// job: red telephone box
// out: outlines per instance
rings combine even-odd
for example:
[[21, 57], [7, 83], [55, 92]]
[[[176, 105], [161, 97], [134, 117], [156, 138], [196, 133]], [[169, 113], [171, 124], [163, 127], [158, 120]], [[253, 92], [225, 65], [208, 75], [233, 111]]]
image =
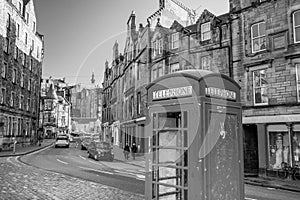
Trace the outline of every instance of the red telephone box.
[[145, 195], [147, 200], [239, 200], [244, 199], [242, 135], [241, 120], [240, 87], [235, 81], [224, 75], [203, 70], [186, 70], [161, 77], [147, 86], [148, 98], [148, 109], [146, 131], [148, 139], [148, 151], [146, 161], [146, 173]]

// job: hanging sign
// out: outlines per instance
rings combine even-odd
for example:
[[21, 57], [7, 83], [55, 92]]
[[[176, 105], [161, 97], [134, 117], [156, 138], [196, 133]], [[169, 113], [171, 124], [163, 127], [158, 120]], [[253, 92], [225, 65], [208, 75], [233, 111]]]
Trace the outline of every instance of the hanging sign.
[[172, 98], [177, 97], [183, 97], [192, 96], [192, 86], [185, 86], [187, 87], [173, 88], [162, 90], [154, 91], [153, 94], [153, 100], [162, 99]]

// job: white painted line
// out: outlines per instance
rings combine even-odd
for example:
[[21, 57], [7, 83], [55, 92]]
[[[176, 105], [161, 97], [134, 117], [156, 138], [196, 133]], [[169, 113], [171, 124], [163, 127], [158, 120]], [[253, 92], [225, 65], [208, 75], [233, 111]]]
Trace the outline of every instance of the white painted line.
[[103, 164], [93, 161], [89, 160], [87, 160], [91, 163], [96, 164], [102, 166], [103, 166]]
[[143, 175], [136, 175], [138, 178], [145, 179], [145, 176]]
[[14, 165], [18, 167], [22, 167], [16, 163], [15, 163], [12, 161], [11, 160], [12, 157], [9, 157], [5, 160], [7, 160], [7, 162], [12, 163], [10, 164]]
[[87, 170], [89, 170], [97, 172], [104, 173], [112, 175], [115, 174], [110, 172], [99, 170], [95, 170], [97, 169], [83, 167], [79, 167], [79, 168]]
[[275, 188], [271, 188], [269, 187], [266, 189], [271, 190], [277, 190]]
[[57, 161], [62, 163], [66, 165], [70, 164], [69, 163], [62, 161], [58, 159], [56, 159]]
[[245, 197], [245, 200], [258, 200], [256, 199]]
[[85, 160], [86, 160], [86, 158], [80, 155], [79, 156], [79, 157]]

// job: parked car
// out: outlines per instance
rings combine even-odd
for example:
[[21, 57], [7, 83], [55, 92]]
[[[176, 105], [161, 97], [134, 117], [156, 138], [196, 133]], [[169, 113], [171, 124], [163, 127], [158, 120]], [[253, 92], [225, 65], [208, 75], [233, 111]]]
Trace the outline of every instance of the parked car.
[[114, 157], [114, 155], [112, 151], [112, 148], [108, 142], [105, 142], [98, 140], [94, 141], [92, 141], [89, 146], [88, 151], [88, 156], [96, 160], [102, 160], [113, 161]]
[[60, 147], [65, 147], [69, 148], [69, 139], [67, 135], [58, 135], [56, 139], [55, 146], [55, 148]]
[[91, 134], [84, 134], [86, 135], [82, 136], [81, 141], [81, 150], [87, 150], [88, 147], [91, 141], [92, 141]]
[[70, 142], [78, 142], [80, 140], [79, 136], [81, 136], [77, 133], [70, 133]]

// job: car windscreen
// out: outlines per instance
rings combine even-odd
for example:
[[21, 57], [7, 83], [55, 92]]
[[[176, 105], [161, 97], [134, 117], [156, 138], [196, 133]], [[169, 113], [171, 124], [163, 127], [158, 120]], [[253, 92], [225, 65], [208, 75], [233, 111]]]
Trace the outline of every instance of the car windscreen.
[[68, 138], [64, 137], [60, 137], [55, 140], [68, 140]]

